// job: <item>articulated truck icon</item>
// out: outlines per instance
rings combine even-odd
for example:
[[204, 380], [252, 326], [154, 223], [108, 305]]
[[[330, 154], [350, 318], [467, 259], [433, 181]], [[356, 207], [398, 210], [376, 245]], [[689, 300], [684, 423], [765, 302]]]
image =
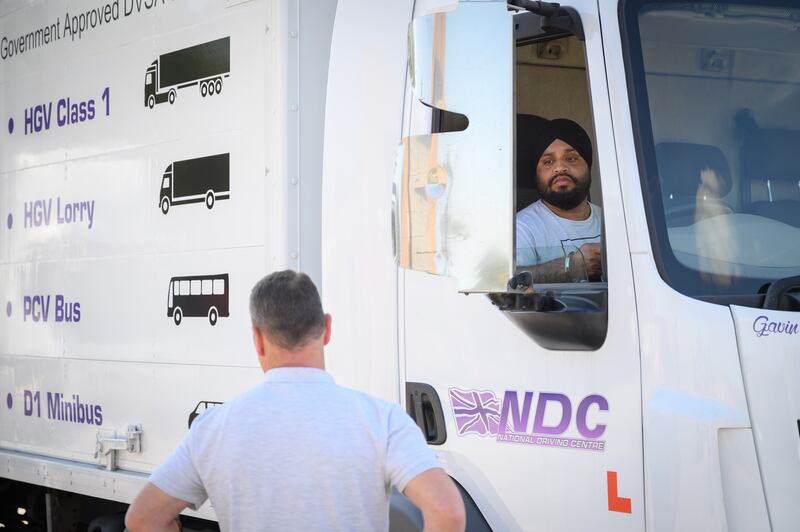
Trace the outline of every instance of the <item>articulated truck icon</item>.
[[184, 317], [207, 317], [212, 327], [216, 324], [219, 317], [229, 317], [229, 274], [225, 274], [201, 275], [174, 277], [170, 279], [168, 294], [167, 316], [173, 319], [175, 325], [180, 325]]
[[178, 89], [199, 85], [200, 93], [203, 97], [221, 93], [224, 79], [230, 76], [230, 36], [212, 41], [161, 55], [147, 68], [144, 89], [144, 105], [152, 109], [157, 104], [167, 102], [174, 104]]
[[216, 200], [229, 199], [230, 195], [230, 157], [228, 152], [220, 154], [175, 162], [167, 166], [162, 178], [159, 200], [159, 206], [164, 214], [168, 213], [171, 205], [178, 205], [204, 202], [208, 209], [212, 209]]

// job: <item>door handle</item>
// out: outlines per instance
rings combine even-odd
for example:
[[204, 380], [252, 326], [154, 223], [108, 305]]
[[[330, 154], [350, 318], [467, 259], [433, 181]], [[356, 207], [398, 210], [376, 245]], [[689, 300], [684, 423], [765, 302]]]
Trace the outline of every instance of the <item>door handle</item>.
[[443, 411], [439, 397], [435, 389], [430, 385], [424, 383], [406, 382], [407, 413], [420, 428], [428, 444], [435, 445], [442, 445], [446, 440], [446, 428]]

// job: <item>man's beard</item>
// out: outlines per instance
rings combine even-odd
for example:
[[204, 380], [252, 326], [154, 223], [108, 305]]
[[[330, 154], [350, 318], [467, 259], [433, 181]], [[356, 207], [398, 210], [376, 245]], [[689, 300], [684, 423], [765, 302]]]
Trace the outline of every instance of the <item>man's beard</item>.
[[591, 182], [590, 178], [581, 183], [570, 174], [562, 174], [550, 180], [550, 182], [554, 181], [557, 177], [565, 176], [573, 181], [575, 185], [573, 188], [565, 190], [554, 190], [550, 188], [549, 183], [547, 188], [543, 191], [539, 190], [541, 198], [548, 203], [562, 210], [570, 210], [576, 208], [587, 198]]

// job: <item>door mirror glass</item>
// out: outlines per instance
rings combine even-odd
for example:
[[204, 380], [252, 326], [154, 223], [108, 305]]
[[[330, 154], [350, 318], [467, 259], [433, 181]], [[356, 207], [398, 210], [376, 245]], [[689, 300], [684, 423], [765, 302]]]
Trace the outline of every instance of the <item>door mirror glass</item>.
[[503, 2], [461, 3], [457, 10], [418, 17], [411, 24], [409, 35], [409, 77], [411, 91], [408, 134], [403, 140], [402, 165], [398, 175], [395, 225], [398, 261], [403, 268], [456, 278], [460, 292], [504, 292], [514, 271], [514, 168], [514, 50], [513, 17]]

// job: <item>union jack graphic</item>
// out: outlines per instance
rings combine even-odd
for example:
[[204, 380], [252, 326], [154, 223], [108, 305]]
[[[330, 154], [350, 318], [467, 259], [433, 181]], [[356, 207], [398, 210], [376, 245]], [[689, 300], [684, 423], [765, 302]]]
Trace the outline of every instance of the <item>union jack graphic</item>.
[[494, 392], [477, 390], [463, 390], [452, 387], [449, 392], [458, 434], [460, 436], [470, 433], [475, 433], [481, 436], [495, 436], [499, 433], [500, 414], [500, 402]]

